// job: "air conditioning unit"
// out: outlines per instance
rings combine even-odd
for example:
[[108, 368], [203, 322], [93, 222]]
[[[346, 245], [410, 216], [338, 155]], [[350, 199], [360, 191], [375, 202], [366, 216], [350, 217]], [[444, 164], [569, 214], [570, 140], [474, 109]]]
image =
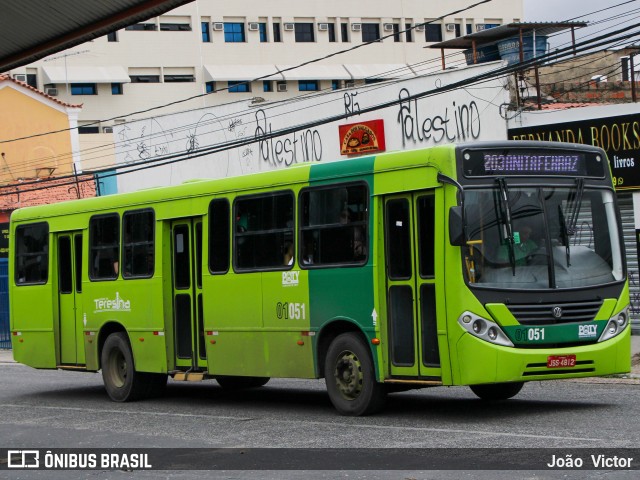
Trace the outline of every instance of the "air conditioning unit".
[[212, 25], [213, 30], [216, 31], [220, 31], [224, 30], [224, 23], [222, 22], [214, 22]]
[[446, 24], [446, 31], [449, 32], [455, 32], [455, 24], [451, 23], [447, 23], [449, 24]]
[[259, 23], [254, 22], [250, 22], [248, 25], [248, 30], [251, 31], [258, 31], [259, 29]]
[[484, 31], [485, 29], [485, 24], [477, 24], [476, 26], [476, 30], [477, 32]]
[[108, 133], [106, 134], [113, 133], [113, 127], [109, 126], [104, 126], [106, 127], [102, 127], [102, 129], [103, 133]]
[[294, 31], [295, 29], [295, 24], [293, 23], [284, 23], [284, 30], [287, 31]]
[[321, 31], [326, 31], [330, 28], [329, 27], [328, 23], [319, 23], [318, 26], [318, 30]]
[[425, 25], [423, 24], [415, 24], [415, 31], [417, 32], [421, 32], [425, 30]]
[[359, 23], [355, 23], [351, 24], [351, 30], [355, 32], [360, 31], [361, 31], [361, 24]]
[[279, 82], [277, 85], [277, 91], [280, 92], [286, 92], [287, 90], [287, 84], [283, 82]]
[[351, 80], [352, 81], [345, 81], [345, 88], [351, 88], [355, 86], [355, 81]]
[[393, 31], [393, 24], [391, 23], [384, 23], [383, 26], [384, 31], [390, 32]]
[[53, 97], [58, 96], [58, 89], [56, 88], [46, 88], [45, 91], [46, 94]]
[[26, 74], [17, 74], [13, 75], [13, 77], [15, 80], [26, 83], [27, 79], [27, 78]]

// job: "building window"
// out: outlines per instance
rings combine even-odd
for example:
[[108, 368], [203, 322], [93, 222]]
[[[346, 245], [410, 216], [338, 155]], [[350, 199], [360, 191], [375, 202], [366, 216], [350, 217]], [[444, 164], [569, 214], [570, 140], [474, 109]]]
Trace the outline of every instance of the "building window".
[[295, 42], [315, 42], [314, 35], [314, 23], [295, 23]]
[[153, 210], [127, 211], [123, 216], [123, 241], [122, 243], [123, 257], [122, 261], [123, 265], [122, 278], [147, 278], [153, 276], [155, 259], [154, 250], [154, 230], [155, 220]]
[[122, 95], [123, 93], [123, 84], [121, 83], [111, 83], [111, 91], [112, 95]]
[[335, 24], [333, 23], [328, 23], [328, 38], [329, 42], [333, 42], [332, 43], [337, 41], [336, 35]]
[[405, 34], [406, 42], [413, 42], [413, 33], [412, 24], [410, 23], [406, 23], [405, 26]]
[[307, 189], [302, 191], [300, 195], [300, 240], [301, 252], [300, 265], [307, 267], [343, 264], [366, 264], [368, 247], [368, 194], [366, 185], [345, 185]]
[[195, 82], [195, 78], [194, 75], [190, 75], [186, 74], [188, 75], [164, 75], [163, 79], [165, 83], [178, 83]]
[[341, 88], [341, 81], [339, 80], [332, 80], [331, 85], [331, 89], [333, 90], [337, 90]]
[[293, 262], [294, 238], [294, 195], [289, 192], [280, 192], [258, 197], [240, 197], [234, 204], [234, 217], [236, 221], [234, 236], [234, 245], [235, 267], [240, 270], [290, 269]]
[[211, 42], [211, 39], [209, 22], [201, 22], [201, 26], [202, 40], [203, 42], [207, 43]]
[[89, 125], [85, 126], [78, 126], [77, 130], [79, 134], [96, 134], [100, 133], [99, 126], [95, 125]]
[[245, 34], [244, 23], [238, 23], [224, 22], [224, 35], [226, 43], [240, 43], [245, 42]]
[[93, 280], [102, 280], [117, 279], [119, 271], [119, 250], [120, 242], [119, 217], [116, 213], [91, 217], [89, 224], [89, 277]]
[[349, 34], [348, 23], [341, 23], [340, 27], [341, 31], [341, 41], [344, 42], [349, 42]]
[[117, 31], [115, 31], [107, 34], [107, 38], [108, 42], [117, 42], [118, 40], [117, 35]]
[[362, 39], [364, 43], [376, 41], [380, 39], [380, 28], [379, 24], [375, 23], [362, 23], [361, 27], [362, 29]]
[[315, 91], [319, 90], [318, 81], [316, 80], [302, 80], [298, 81], [298, 87], [299, 91]]
[[180, 23], [160, 23], [160, 31], [191, 31], [191, 26], [190, 24]]
[[400, 29], [400, 24], [394, 23], [393, 26], [393, 36], [394, 42], [401, 42]]
[[26, 77], [26, 83], [30, 86], [37, 89], [37, 75], [35, 74], [27, 74]]
[[472, 27], [473, 27], [471, 23], [467, 23], [466, 26], [466, 34], [468, 35], [473, 33], [472, 31]]
[[485, 31], [487, 29], [495, 28], [499, 26], [500, 26], [500, 24], [486, 23], [485, 22], [484, 27]]
[[34, 284], [43, 284], [47, 282], [48, 276], [48, 236], [49, 232], [47, 223], [37, 223], [35, 224], [18, 226], [16, 229], [15, 250], [15, 281], [17, 285]]
[[205, 83], [206, 91], [206, 93], [212, 93], [216, 91], [215, 81], [209, 81]]
[[228, 81], [228, 92], [233, 93], [239, 93], [250, 92], [250, 86], [249, 81]]
[[281, 33], [281, 24], [279, 23], [273, 23], [273, 41], [276, 42], [282, 42]]
[[267, 29], [267, 24], [262, 22], [258, 24], [259, 26], [259, 33], [260, 43], [264, 43], [268, 42]]
[[160, 83], [160, 76], [158, 75], [129, 75], [132, 84], [133, 83]]
[[69, 86], [71, 87], [71, 95], [97, 95], [97, 85], [94, 83], [73, 83]]
[[425, 38], [426, 42], [438, 42], [442, 41], [442, 26], [439, 24], [425, 24]]
[[268, 80], [263, 80], [263, 92], [272, 92], [273, 90], [273, 86], [272, 81]]
[[132, 31], [156, 31], [158, 26], [154, 23], [138, 23], [136, 24], [130, 25], [125, 27], [125, 30]]
[[456, 22], [454, 29], [455, 27], [455, 34], [456, 38], [461, 36], [461, 25], [457, 23]]

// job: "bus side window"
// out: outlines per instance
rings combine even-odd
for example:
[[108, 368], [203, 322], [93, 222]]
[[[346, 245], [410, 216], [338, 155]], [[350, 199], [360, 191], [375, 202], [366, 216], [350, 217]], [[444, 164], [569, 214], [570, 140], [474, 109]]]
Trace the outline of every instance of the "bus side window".
[[97, 215], [90, 219], [89, 228], [90, 253], [89, 266], [89, 277], [93, 280], [111, 280], [117, 278], [120, 270], [119, 259], [119, 246], [120, 241], [119, 236], [120, 227], [118, 214]]
[[49, 232], [47, 223], [39, 223], [37, 224], [23, 225], [16, 227], [15, 274], [15, 281], [17, 285], [36, 284], [43, 284], [47, 282], [48, 276], [48, 234]]
[[346, 184], [308, 188], [300, 193], [300, 232], [302, 255], [301, 264], [306, 266], [359, 265], [366, 263], [368, 254], [368, 187], [364, 184]]
[[154, 254], [154, 232], [155, 220], [154, 211], [150, 209], [130, 211], [125, 212], [123, 216], [123, 259], [124, 267], [122, 272], [123, 278], [148, 278], [153, 276], [155, 259]]

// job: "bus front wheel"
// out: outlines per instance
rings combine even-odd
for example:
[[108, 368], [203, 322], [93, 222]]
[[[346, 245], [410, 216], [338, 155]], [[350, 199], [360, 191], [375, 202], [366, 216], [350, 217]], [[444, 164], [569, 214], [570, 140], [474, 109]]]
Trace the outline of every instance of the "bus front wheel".
[[112, 401], [121, 402], [133, 401], [141, 398], [160, 395], [163, 391], [167, 382], [167, 375], [158, 373], [143, 373], [135, 370], [132, 352], [127, 335], [123, 331], [109, 335], [103, 347], [101, 357], [102, 375], [105, 388]]
[[340, 414], [351, 416], [367, 415], [379, 411], [385, 404], [387, 391], [384, 385], [376, 381], [373, 362], [370, 351], [362, 339], [356, 333], [345, 333], [336, 337], [329, 347], [325, 361], [325, 380], [327, 389], [331, 402]]
[[481, 385], [471, 385], [470, 388], [476, 396], [483, 400], [492, 401], [506, 400], [518, 394], [524, 385], [524, 382], [513, 382], [511, 383], [483, 384]]

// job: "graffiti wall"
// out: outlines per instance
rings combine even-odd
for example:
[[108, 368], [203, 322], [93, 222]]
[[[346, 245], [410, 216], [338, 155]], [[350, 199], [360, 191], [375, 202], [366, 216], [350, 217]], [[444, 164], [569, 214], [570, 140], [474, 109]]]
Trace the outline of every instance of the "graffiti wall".
[[[506, 123], [499, 113], [499, 105], [508, 101], [508, 93], [499, 78], [482, 84], [418, 98], [420, 94], [481, 74], [496, 66], [486, 65], [448, 71], [408, 80], [377, 83], [355, 88], [306, 95], [280, 102], [260, 103], [244, 100], [224, 105], [161, 116], [120, 125], [113, 129], [117, 160], [121, 172], [130, 171], [118, 177], [118, 191], [123, 192], [163, 185], [178, 184], [190, 179], [233, 176], [289, 167], [308, 162], [324, 162], [349, 159], [341, 153], [339, 126], [363, 121], [383, 120], [386, 151], [413, 149], [444, 143], [480, 140], [506, 140]], [[154, 165], [147, 169], [137, 168]]]

